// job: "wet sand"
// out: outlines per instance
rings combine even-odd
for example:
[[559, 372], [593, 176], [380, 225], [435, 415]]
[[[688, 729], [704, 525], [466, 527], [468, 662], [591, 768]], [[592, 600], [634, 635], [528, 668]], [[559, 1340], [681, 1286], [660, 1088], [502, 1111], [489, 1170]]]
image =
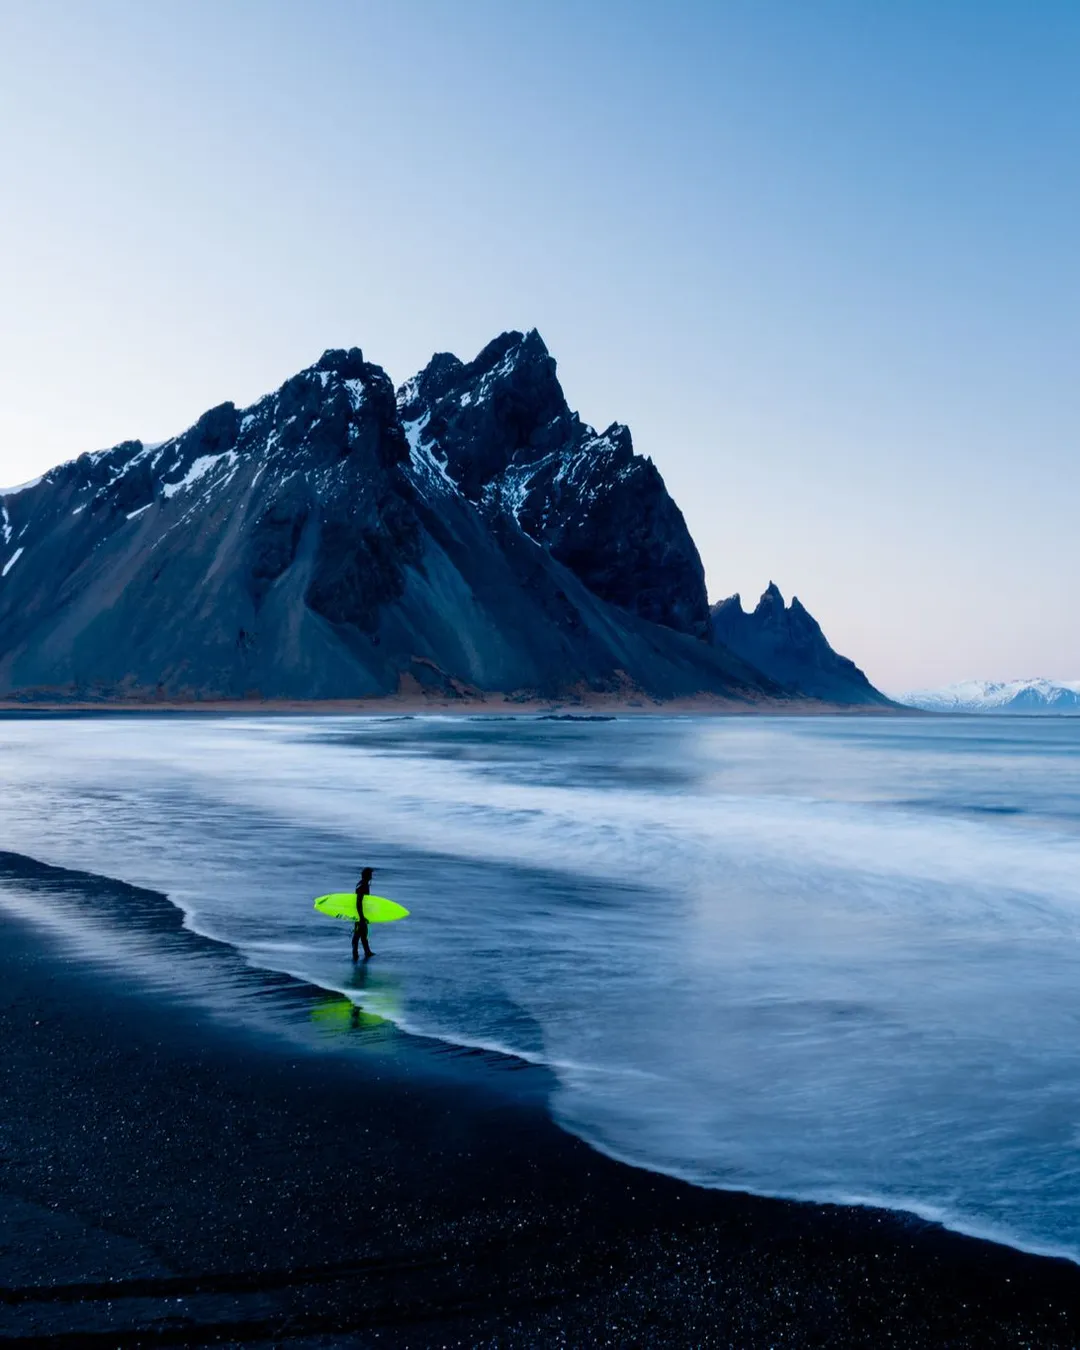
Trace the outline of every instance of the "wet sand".
[[[0, 886], [39, 901], [60, 921], [49, 931], [0, 910], [0, 1070], [5, 1106], [0, 1124], [0, 1343], [31, 1345], [269, 1344], [435, 1346], [1071, 1346], [1080, 1341], [1080, 1267], [955, 1235], [920, 1221], [879, 1211], [797, 1204], [699, 1189], [603, 1158], [553, 1125], [544, 1107], [550, 1083], [542, 1070], [446, 1048], [347, 1016], [326, 1044], [287, 1034], [287, 1012], [307, 1028], [325, 994], [249, 968], [230, 950], [188, 932], [161, 896], [115, 882], [0, 854]], [[178, 970], [174, 988], [127, 960], [90, 959], [70, 941], [89, 905], [107, 901], [143, 928], [142, 940]], [[217, 985], [216, 1001], [191, 990]]]

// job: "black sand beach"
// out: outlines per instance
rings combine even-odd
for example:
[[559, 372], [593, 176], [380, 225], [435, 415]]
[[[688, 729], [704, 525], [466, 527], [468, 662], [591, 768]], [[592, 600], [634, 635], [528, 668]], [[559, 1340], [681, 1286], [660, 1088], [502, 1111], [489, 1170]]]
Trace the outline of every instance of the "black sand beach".
[[[8, 1344], [113, 1346], [215, 1344], [455, 1346], [820, 1346], [1071, 1346], [1080, 1341], [1080, 1268], [949, 1233], [906, 1217], [705, 1191], [608, 1160], [561, 1131], [545, 1114], [546, 1074], [483, 1055], [459, 1054], [347, 1016], [322, 1052], [309, 1037], [288, 1035], [289, 1018], [307, 1029], [325, 994], [248, 968], [233, 952], [181, 929], [179, 913], [151, 892], [1, 854], [0, 896], [38, 897], [58, 920], [54, 932], [2, 910], [0, 1021], [4, 1109], [0, 1131], [0, 1340]], [[175, 984], [129, 958], [92, 960], [76, 946], [85, 906], [105, 902], [129, 917], [145, 948], [178, 971]]]

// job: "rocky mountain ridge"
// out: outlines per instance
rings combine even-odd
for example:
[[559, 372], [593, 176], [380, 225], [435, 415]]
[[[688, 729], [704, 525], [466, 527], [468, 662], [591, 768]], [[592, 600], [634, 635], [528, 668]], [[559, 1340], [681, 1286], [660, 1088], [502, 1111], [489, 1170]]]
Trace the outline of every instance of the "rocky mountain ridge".
[[227, 403], [209, 411], [182, 435], [155, 446], [132, 441], [60, 466], [25, 488], [0, 495], [0, 696], [28, 699], [362, 699], [425, 690], [445, 698], [499, 691], [524, 699], [603, 694], [665, 699], [703, 695], [744, 703], [789, 696], [749, 663], [707, 639], [710, 621], [701, 560], [653, 462], [635, 454], [627, 428], [615, 425], [598, 434], [568, 409], [543, 340], [532, 332], [503, 334], [468, 364], [442, 354], [399, 390], [358, 348], [332, 351], [246, 410]]
[[853, 661], [834, 652], [817, 622], [795, 596], [787, 607], [778, 587], [771, 581], [752, 613], [745, 612], [738, 593], [714, 605], [711, 610], [712, 642], [731, 650], [787, 690], [831, 703], [886, 706], [891, 701], [874, 687]]
[[490, 344], [467, 366], [448, 354], [438, 355], [399, 392], [399, 408], [410, 442], [471, 501], [509, 513], [526, 534], [577, 575], [599, 597], [659, 624], [703, 638], [708, 633], [708, 605], [703, 565], [682, 517], [651, 460], [635, 454], [628, 427], [615, 423], [598, 435], [568, 409], [556, 376], [555, 363], [535, 330], [525, 335], [505, 334]]

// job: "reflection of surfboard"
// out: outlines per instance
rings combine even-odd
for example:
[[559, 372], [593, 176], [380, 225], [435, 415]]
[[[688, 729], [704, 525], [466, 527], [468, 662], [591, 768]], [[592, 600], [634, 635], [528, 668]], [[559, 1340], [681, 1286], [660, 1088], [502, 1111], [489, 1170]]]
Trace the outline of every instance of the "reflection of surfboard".
[[343, 1031], [353, 1029], [371, 1030], [377, 1027], [387, 1025], [387, 1019], [376, 1014], [365, 1011], [348, 999], [344, 998], [317, 1004], [311, 1011], [311, 1020], [335, 1031]]
[[[358, 918], [355, 893], [333, 893], [318, 897], [314, 902], [314, 908], [331, 917], [345, 919], [355, 922]], [[364, 916], [370, 922], [392, 922], [408, 916], [410, 912], [399, 904], [383, 897], [370, 895], [364, 897]]]

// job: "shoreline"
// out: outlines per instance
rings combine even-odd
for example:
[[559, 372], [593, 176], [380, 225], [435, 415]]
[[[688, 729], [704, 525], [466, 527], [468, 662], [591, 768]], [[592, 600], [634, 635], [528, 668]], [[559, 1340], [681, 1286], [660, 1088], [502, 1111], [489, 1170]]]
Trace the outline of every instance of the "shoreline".
[[205, 700], [25, 700], [0, 698], [0, 714], [43, 715], [70, 714], [130, 715], [331, 716], [357, 715], [364, 716], [546, 716], [558, 718], [681, 716], [784, 717], [940, 716], [900, 705], [836, 705], [810, 699], [738, 701], [709, 696], [665, 701], [598, 696], [588, 699], [519, 699], [494, 694], [485, 698], [441, 700], [435, 698], [390, 696], [385, 698], [344, 700], [237, 699]]
[[561, 1129], [546, 1112], [549, 1075], [356, 1021], [322, 1049], [281, 1034], [265, 1010], [281, 1006], [308, 1025], [320, 991], [248, 967], [233, 950], [190, 932], [156, 893], [6, 855], [3, 889], [65, 902], [73, 924], [105, 895], [121, 914], [141, 907], [140, 931], [166, 968], [195, 961], [203, 999], [74, 952], [72, 939], [10, 916], [0, 953], [4, 1088], [21, 1110], [0, 1124], [0, 1208], [20, 1242], [0, 1246], [0, 1335], [43, 1345], [78, 1334], [90, 1344], [197, 1343], [212, 1339], [281, 1344], [305, 1336], [349, 1333], [401, 1345], [654, 1344], [658, 1345], [1007, 1344], [1073, 1345], [1080, 1336], [1080, 1267], [951, 1231], [909, 1215], [706, 1189], [614, 1160]]

